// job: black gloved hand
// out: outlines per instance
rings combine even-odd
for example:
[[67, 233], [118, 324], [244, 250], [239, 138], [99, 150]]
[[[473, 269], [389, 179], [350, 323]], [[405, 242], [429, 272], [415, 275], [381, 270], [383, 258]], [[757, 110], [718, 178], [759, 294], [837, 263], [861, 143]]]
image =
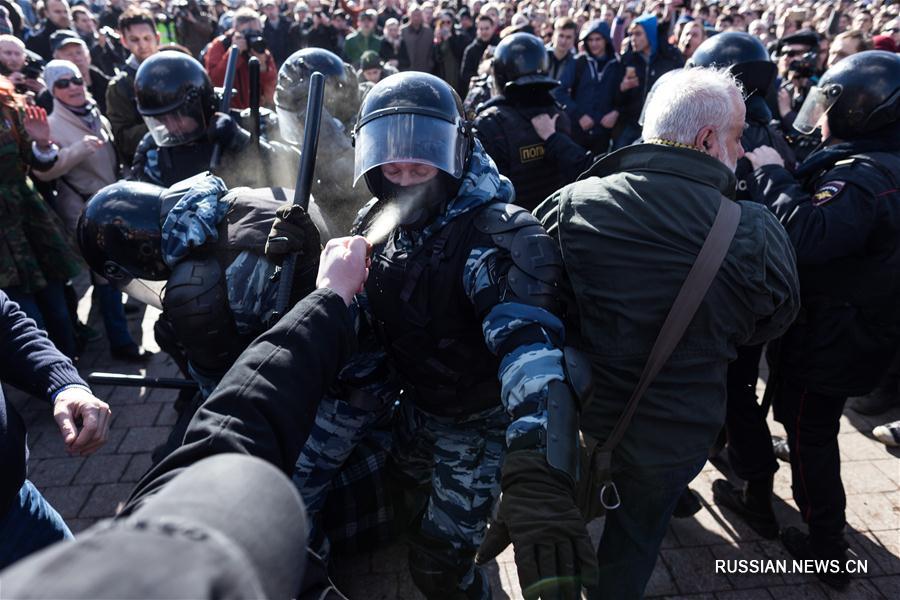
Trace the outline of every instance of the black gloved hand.
[[475, 560], [480, 564], [493, 559], [512, 542], [519, 579], [524, 597], [529, 600], [540, 598], [555, 599], [581, 598], [581, 587], [595, 585], [599, 575], [595, 553], [585, 526], [584, 518], [575, 503], [573, 484], [565, 474], [549, 466], [543, 453], [536, 450], [517, 450], [506, 455], [502, 470], [502, 495], [496, 521], [492, 522]]
[[298, 253], [298, 265], [304, 265], [318, 260], [321, 250], [321, 244], [319, 232], [306, 211], [300, 206], [288, 202], [280, 205], [276, 211], [276, 217], [268, 236], [265, 248], [265, 256], [274, 263], [280, 265], [288, 254]]
[[209, 130], [209, 139], [211, 143], [216, 143], [220, 144], [223, 150], [228, 150], [237, 151], [243, 148], [250, 139], [252, 135], [247, 130], [243, 129], [231, 115], [216, 112], [212, 124]]

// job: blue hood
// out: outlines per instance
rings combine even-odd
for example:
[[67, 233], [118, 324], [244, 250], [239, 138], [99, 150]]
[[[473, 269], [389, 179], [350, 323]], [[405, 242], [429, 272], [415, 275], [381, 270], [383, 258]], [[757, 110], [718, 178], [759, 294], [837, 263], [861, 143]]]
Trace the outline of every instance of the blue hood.
[[658, 40], [657, 19], [655, 15], [651, 14], [645, 14], [635, 20], [635, 23], [642, 27], [648, 40], [651, 50], [651, 56], [656, 55], [659, 47]]
[[611, 58], [614, 54], [614, 49], [612, 43], [610, 29], [609, 25], [603, 19], [597, 19], [586, 22], [581, 30], [578, 41], [582, 42], [586, 40], [588, 36], [594, 33], [599, 33], [605, 40], [605, 53], [607, 58]]

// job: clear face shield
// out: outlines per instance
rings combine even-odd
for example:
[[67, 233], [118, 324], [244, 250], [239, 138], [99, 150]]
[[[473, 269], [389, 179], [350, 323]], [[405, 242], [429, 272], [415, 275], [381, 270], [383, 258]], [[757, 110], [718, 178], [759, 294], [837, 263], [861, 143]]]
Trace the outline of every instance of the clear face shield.
[[394, 114], [377, 118], [364, 124], [358, 131], [355, 138], [354, 184], [369, 170], [390, 163], [412, 163], [430, 165], [458, 179], [463, 176], [468, 142], [460, 120], [455, 123], [423, 114]]
[[804, 134], [810, 134], [818, 127], [821, 120], [835, 104], [842, 94], [843, 88], [838, 84], [828, 84], [824, 86], [813, 86], [809, 91], [806, 98], [795, 119], [793, 127]]
[[136, 278], [124, 268], [112, 261], [107, 261], [102, 274], [115, 288], [143, 303], [162, 310], [166, 284], [168, 280], [151, 280]]
[[208, 124], [205, 119], [204, 112], [199, 99], [186, 102], [173, 110], [159, 115], [144, 115], [143, 118], [154, 140], [159, 147], [167, 147], [176, 146], [192, 142], [200, 138], [205, 134]]

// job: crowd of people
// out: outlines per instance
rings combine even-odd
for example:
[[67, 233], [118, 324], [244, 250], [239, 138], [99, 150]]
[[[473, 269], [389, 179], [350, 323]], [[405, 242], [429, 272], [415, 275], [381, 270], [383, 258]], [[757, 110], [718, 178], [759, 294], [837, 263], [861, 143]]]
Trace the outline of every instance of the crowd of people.
[[[0, 418], [0, 578], [9, 597], [213, 597], [225, 586], [239, 597], [343, 598], [328, 576], [328, 559], [405, 538], [413, 582], [427, 598], [490, 598], [482, 566], [511, 544], [526, 598], [638, 598], [643, 595], [669, 522], [701, 509], [689, 485], [710, 457], [724, 460], [742, 486], [723, 479], [712, 484], [715, 502], [800, 559], [847, 560], [845, 505], [837, 433], [844, 408], [877, 415], [900, 405], [900, 8], [887, 1], [648, 2], [336, 0], [127, 1], [0, 0], [0, 240], [0, 380], [48, 398], [69, 452], [90, 455], [108, 438], [111, 408], [78, 376], [78, 357], [103, 335], [79, 320], [73, 280], [87, 271], [113, 358], [141, 363], [151, 355], [131, 338], [126, 313], [149, 303], [163, 310], [153, 333], [185, 377], [174, 431], [116, 519], [93, 528], [72, 545], [68, 526], [26, 478], [26, 426], [4, 398]], [[312, 74], [326, 76], [311, 197], [290, 201], [303, 157]], [[808, 528], [780, 527], [771, 504], [778, 458], [791, 464], [793, 497]], [[900, 447], [899, 420], [871, 432], [883, 444]], [[599, 548], [593, 549], [584, 523], [606, 514]], [[116, 582], [72, 575], [99, 560]], [[819, 574], [825, 584], [843, 589], [850, 577], [844, 570]], [[773, 441], [765, 420], [771, 408], [788, 438]], [[770, 370], [764, 398], [755, 393], [762, 359]]]

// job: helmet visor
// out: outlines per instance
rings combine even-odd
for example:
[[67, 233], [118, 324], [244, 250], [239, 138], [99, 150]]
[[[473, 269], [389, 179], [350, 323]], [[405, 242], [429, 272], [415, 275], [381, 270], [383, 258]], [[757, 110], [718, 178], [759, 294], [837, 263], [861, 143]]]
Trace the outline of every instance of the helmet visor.
[[138, 301], [156, 308], [162, 310], [163, 306], [162, 301], [167, 280], [154, 281], [139, 279], [132, 279], [119, 289]]
[[199, 102], [188, 102], [169, 112], [158, 115], [144, 115], [144, 120], [154, 140], [159, 147], [177, 146], [197, 140], [204, 135], [208, 125]]
[[842, 92], [842, 86], [835, 84], [822, 87], [817, 85], [810, 89], [806, 98], [796, 117], [793, 126], [796, 130], [804, 134], [811, 134], [818, 126], [822, 118], [834, 105], [840, 97]]
[[355, 147], [354, 184], [369, 170], [389, 163], [413, 163], [429, 165], [445, 172], [455, 178], [460, 178], [463, 174], [467, 144], [466, 136], [462, 132], [461, 123], [451, 123], [445, 120], [425, 115], [408, 113], [389, 115], [375, 119], [363, 125], [356, 134]]

